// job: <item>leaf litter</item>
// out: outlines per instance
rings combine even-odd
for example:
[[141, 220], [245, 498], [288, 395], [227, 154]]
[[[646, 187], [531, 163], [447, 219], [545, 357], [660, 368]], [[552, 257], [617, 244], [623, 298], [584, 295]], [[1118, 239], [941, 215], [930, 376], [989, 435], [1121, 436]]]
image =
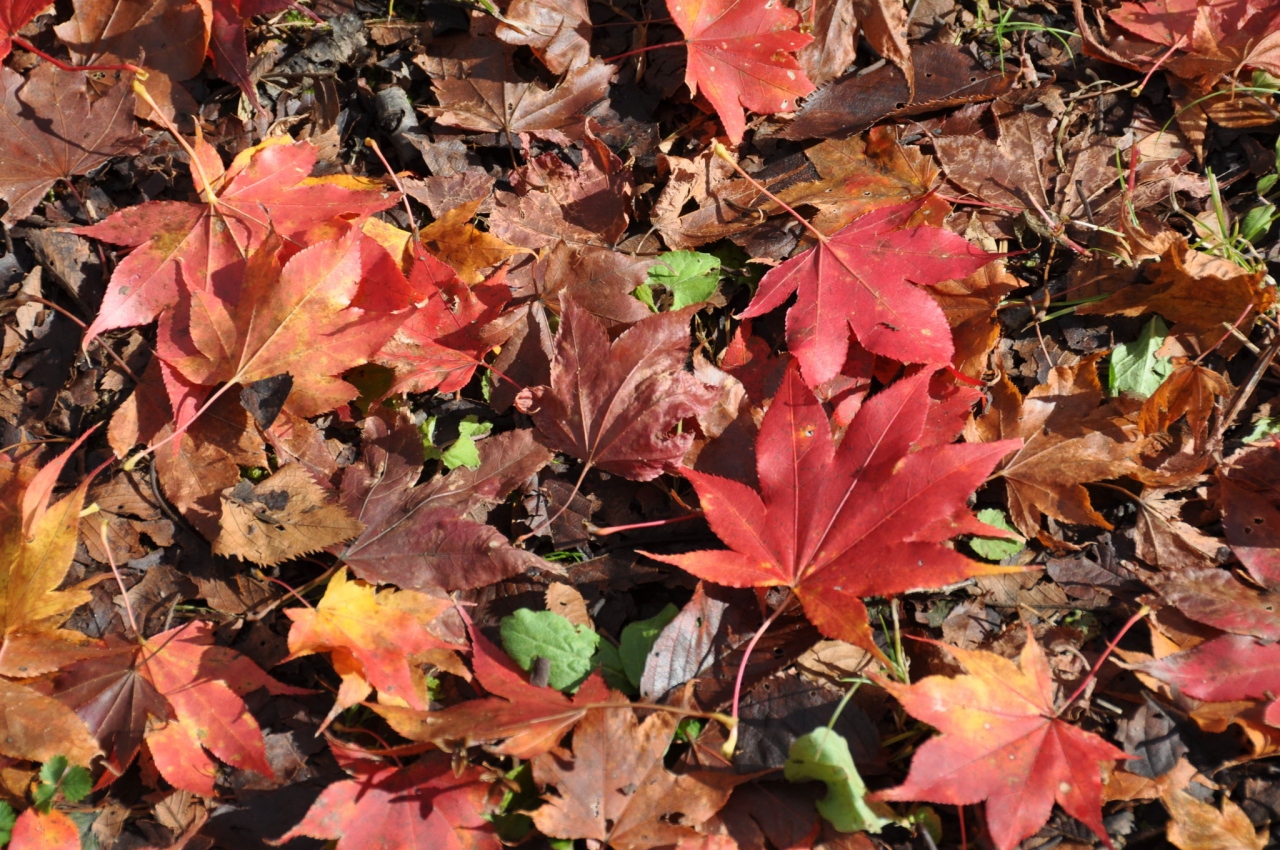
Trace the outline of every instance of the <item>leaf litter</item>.
[[1278, 840], [1280, 464], [1276, 294], [1280, 14], [1263, 2], [1016, 3], [736, 0], [536, 0], [382, 7], [346, 0], [135, 4], [88, 0], [52, 7], [0, 0], [0, 220], [5, 329], [0, 355], [0, 757], [0, 846], [105, 847], [334, 846], [712, 848], [1165, 846], [1265, 848]]

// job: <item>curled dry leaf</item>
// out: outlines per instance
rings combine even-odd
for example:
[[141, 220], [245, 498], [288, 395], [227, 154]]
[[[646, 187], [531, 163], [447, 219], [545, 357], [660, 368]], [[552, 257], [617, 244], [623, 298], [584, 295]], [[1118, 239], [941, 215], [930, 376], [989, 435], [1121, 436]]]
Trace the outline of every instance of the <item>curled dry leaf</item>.
[[57, 181], [87, 173], [120, 154], [135, 153], [142, 148], [133, 117], [134, 97], [127, 81], [119, 82], [102, 97], [92, 99], [86, 74], [64, 72], [47, 63], [35, 68], [27, 78], [5, 67], [0, 69], [0, 95], [4, 101], [0, 113], [0, 197], [9, 205], [1, 221], [12, 226], [31, 213]]
[[496, 29], [497, 37], [509, 44], [528, 45], [553, 74], [562, 74], [588, 64], [590, 60], [591, 23], [587, 0], [514, 0], [505, 12], [505, 22]]
[[1046, 656], [1029, 631], [1018, 665], [994, 653], [946, 647], [964, 666], [968, 673], [952, 678], [931, 675], [910, 686], [877, 678], [878, 683], [898, 699], [909, 714], [939, 729], [940, 735], [925, 742], [913, 758], [910, 775], [902, 786], [875, 794], [876, 799], [970, 805], [985, 800], [988, 826], [998, 850], [1010, 850], [1047, 822], [1055, 801], [1111, 846], [1102, 819], [1101, 763], [1126, 757], [1122, 750], [1060, 719], [1055, 701], [1055, 684]]
[[364, 524], [353, 518], [315, 478], [303, 464], [296, 463], [285, 466], [255, 485], [244, 480], [222, 492], [221, 532], [212, 546], [216, 554], [236, 557], [266, 566], [272, 566], [305, 554], [315, 552], [356, 537], [365, 529]]
[[1221, 808], [1197, 799], [1185, 790], [1171, 788], [1161, 797], [1171, 817], [1166, 829], [1168, 840], [1180, 850], [1263, 850], [1271, 844], [1268, 830], [1257, 830], [1243, 810], [1230, 799], [1223, 798]]

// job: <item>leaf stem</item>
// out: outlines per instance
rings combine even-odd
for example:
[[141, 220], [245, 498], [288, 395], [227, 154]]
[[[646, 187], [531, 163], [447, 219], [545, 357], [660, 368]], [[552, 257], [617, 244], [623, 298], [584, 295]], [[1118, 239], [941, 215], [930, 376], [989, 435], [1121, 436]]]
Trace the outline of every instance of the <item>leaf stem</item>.
[[603, 63], [608, 64], [637, 55], [654, 50], [666, 48], [683, 46], [687, 43], [683, 41], [675, 41], [655, 45], [651, 45], [641, 48], [613, 56], [602, 60]]
[[787, 597], [764, 621], [747, 644], [740, 663], [735, 682], [732, 705], [732, 724], [730, 734], [722, 746], [721, 753], [727, 760], [731, 760], [737, 743], [739, 723], [741, 689], [749, 659], [756, 645], [776, 619], [789, 608], [795, 599], [794, 592], [789, 592]]
[[211, 408], [214, 403], [232, 386], [237, 383], [233, 381], [228, 381], [215, 391], [193, 415], [184, 423], [176, 427], [170, 435], [159, 442], [143, 449], [125, 461], [123, 467], [124, 471], [131, 471], [139, 461], [152, 454], [158, 449], [184, 434], [189, 427]]
[[1071, 696], [1064, 702], [1061, 708], [1056, 712], [1055, 716], [1060, 716], [1085, 690], [1090, 683], [1096, 676], [1106, 658], [1110, 655], [1127, 632], [1141, 619], [1151, 612], [1151, 608], [1143, 604], [1122, 627], [1117, 635], [1107, 646], [1102, 654]]
[[587, 529], [588, 533], [594, 536], [606, 536], [627, 531], [647, 528], [660, 527], [703, 517], [703, 511], [696, 511], [689, 514], [673, 518], [639, 523], [601, 528], [588, 524]]
[[107, 532], [109, 522], [103, 517], [99, 529], [99, 535], [109, 564], [122, 594], [123, 603], [129, 624], [135, 636], [140, 639], [141, 635], [129, 597], [113, 555]]
[[9, 39], [23, 49], [36, 55], [49, 62], [61, 70], [69, 72], [130, 72], [145, 78], [148, 74], [144, 69], [130, 63], [126, 63], [111, 65], [72, 65], [56, 58], [36, 47], [24, 38], [13, 34]]
[[824, 244], [829, 241], [828, 237], [817, 229], [790, 206], [776, 196], [741, 168], [728, 149], [718, 141], [714, 141], [712, 148], [714, 154], [731, 165], [737, 173], [763, 194], [788, 213], [808, 230], [819, 242]]

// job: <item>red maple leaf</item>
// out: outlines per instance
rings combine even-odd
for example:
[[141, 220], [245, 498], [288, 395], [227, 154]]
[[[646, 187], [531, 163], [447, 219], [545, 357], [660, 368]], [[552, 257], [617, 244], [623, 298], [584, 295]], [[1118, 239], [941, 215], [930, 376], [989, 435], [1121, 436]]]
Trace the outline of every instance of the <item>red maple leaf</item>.
[[46, 0], [0, 0], [0, 61], [8, 56], [12, 48], [12, 38], [18, 34], [19, 30], [36, 17], [39, 13], [50, 5]]
[[763, 114], [793, 111], [797, 106], [797, 98], [809, 94], [815, 88], [792, 53], [812, 43], [814, 37], [795, 31], [801, 20], [800, 14], [776, 0], [666, 0], [670, 14], [687, 39], [686, 83], [695, 95], [700, 90], [716, 110], [733, 145], [741, 142], [745, 129], [744, 108]]
[[412, 740], [448, 743], [465, 741], [468, 745], [503, 740], [494, 751], [525, 760], [552, 751], [591, 708], [607, 705], [629, 706], [630, 702], [624, 695], [609, 691], [599, 673], [592, 674], [571, 698], [552, 688], [534, 686], [505, 654], [471, 626], [474, 674], [479, 683], [491, 696], [428, 712], [388, 705], [371, 706], [400, 734]]
[[123, 209], [97, 224], [76, 229], [76, 233], [134, 249], [114, 270], [97, 317], [86, 332], [86, 342], [106, 330], [148, 323], [179, 301], [178, 267], [181, 260], [194, 275], [193, 286], [221, 294], [234, 282], [236, 266], [274, 230], [287, 242], [306, 244], [307, 233], [336, 220], [356, 222], [399, 201], [395, 193], [372, 190], [354, 191], [334, 182], [306, 181], [318, 154], [309, 142], [290, 143], [289, 137], [282, 135], [239, 154], [225, 173], [214, 149], [197, 139], [195, 147], [214, 196], [204, 202], [154, 201]]
[[272, 776], [260, 727], [249, 711], [242, 697], [262, 687], [274, 694], [304, 694], [310, 692], [281, 684], [264, 672], [248, 658], [228, 648], [215, 646], [212, 628], [196, 620], [133, 645], [120, 643], [64, 669], [54, 680], [53, 696], [77, 712], [97, 738], [113, 771], [119, 774], [129, 765], [145, 737], [160, 773], [175, 787], [211, 797], [218, 768], [205, 749], [227, 764]]
[[863, 347], [875, 354], [908, 363], [949, 363], [954, 352], [951, 333], [943, 311], [929, 294], [910, 284], [929, 285], [965, 277], [996, 258], [949, 231], [929, 226], [905, 227], [919, 206], [918, 201], [878, 209], [861, 217], [815, 247], [795, 256], [765, 275], [743, 318], [758, 317], [778, 307], [795, 291], [799, 298], [787, 315], [788, 349], [799, 359], [807, 384], [816, 387], [836, 376], [847, 359], [849, 327]]
[[1036, 832], [1048, 819], [1055, 800], [1071, 815], [1084, 823], [1110, 847], [1101, 816], [1101, 778], [1099, 762], [1129, 757], [1102, 739], [1059, 719], [1054, 697], [1054, 682], [1046, 657], [1029, 632], [1018, 664], [989, 652], [946, 647], [964, 666], [969, 674], [953, 677], [929, 676], [911, 686], [879, 680], [912, 716], [934, 726], [942, 734], [924, 743], [915, 756], [906, 783], [875, 795], [878, 799], [968, 805], [985, 800], [989, 830], [998, 850], [1008, 850]]
[[336, 850], [364, 850], [368, 848], [447, 848], [451, 850], [499, 850], [502, 846], [486, 814], [490, 783], [483, 780], [484, 769], [473, 765], [455, 773], [449, 756], [433, 752], [407, 768], [390, 767], [364, 759], [347, 765], [357, 778], [340, 781], [325, 788], [301, 822], [271, 844], [284, 844], [299, 836], [337, 840]]
[[738, 482], [686, 469], [682, 473], [694, 483], [711, 529], [733, 549], [651, 557], [678, 566], [710, 582], [739, 587], [787, 586], [795, 592], [810, 620], [826, 635], [875, 649], [861, 596], [898, 594], [916, 588], [939, 587], [971, 576], [1008, 569], [975, 563], [942, 543], [977, 524], [964, 502], [1004, 456], [1021, 445], [1017, 440], [986, 444], [944, 445], [955, 436], [925, 427], [930, 409], [927, 372], [900, 381], [863, 404], [837, 447], [823, 408], [792, 366], [764, 418], [756, 442], [760, 493]]

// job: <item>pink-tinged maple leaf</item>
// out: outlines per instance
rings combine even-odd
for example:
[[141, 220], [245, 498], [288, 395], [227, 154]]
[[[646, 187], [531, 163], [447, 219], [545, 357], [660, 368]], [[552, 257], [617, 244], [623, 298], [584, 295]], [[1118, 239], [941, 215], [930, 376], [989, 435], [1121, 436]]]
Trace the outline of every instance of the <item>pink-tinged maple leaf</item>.
[[836, 376], [846, 361], [850, 326], [861, 345], [872, 353], [907, 363], [948, 364], [955, 350], [945, 314], [930, 295], [917, 287], [965, 277], [999, 256], [986, 253], [950, 231], [928, 226], [905, 226], [919, 206], [918, 201], [878, 209], [859, 218], [818, 245], [794, 257], [766, 274], [743, 318], [760, 316], [783, 304], [794, 291], [799, 297], [786, 316], [788, 349], [801, 363], [806, 383], [816, 387]]
[[709, 581], [736, 587], [788, 586], [798, 596], [810, 620], [827, 636], [853, 642], [876, 652], [861, 597], [898, 594], [912, 589], [938, 587], [969, 577], [1009, 569], [977, 563], [942, 543], [980, 524], [966, 508], [966, 500], [1005, 455], [1019, 446], [1019, 441], [952, 445], [921, 439], [928, 432], [937, 440], [954, 438], [925, 427], [930, 405], [927, 372], [902, 380], [865, 402], [836, 446], [824, 410], [793, 366], [789, 370], [761, 425], [756, 444], [760, 492], [734, 481], [686, 469], [682, 472], [694, 484], [711, 528], [732, 549], [693, 552], [679, 555], [650, 555]]
[[[234, 281], [237, 265], [274, 230], [287, 242], [308, 243], [307, 234], [335, 222], [355, 223], [398, 202], [396, 193], [373, 190], [351, 190], [338, 183], [307, 179], [318, 155], [310, 142], [293, 142], [283, 135], [240, 153], [224, 173], [217, 153], [199, 139], [195, 147], [215, 197], [209, 202], [154, 201], [126, 208], [92, 226], [78, 228], [75, 232], [110, 243], [135, 248], [114, 270], [97, 317], [86, 331], [86, 342], [106, 330], [148, 323], [177, 303], [179, 297], [178, 268], [181, 261], [194, 278], [187, 283], [223, 296]], [[338, 231], [328, 230], [319, 238], [332, 238]]]
[[1280, 448], [1273, 444], [1244, 450], [1231, 459], [1230, 463], [1218, 469], [1223, 511], [1223, 523], [1228, 543], [1254, 580], [1269, 588], [1280, 588]]
[[[1226, 634], [1198, 645], [1191, 650], [1146, 663], [1142, 669], [1161, 680], [1177, 686], [1188, 695], [1202, 700], [1225, 701], [1270, 697], [1280, 693], [1280, 644], [1263, 642], [1246, 635]], [[1266, 723], [1280, 726], [1280, 701], [1272, 701], [1265, 713]]]
[[1128, 757], [1117, 747], [1058, 718], [1053, 677], [1043, 650], [1029, 633], [1018, 664], [993, 653], [946, 646], [968, 672], [957, 677], [929, 676], [910, 686], [879, 680], [913, 717], [935, 726], [941, 734], [923, 744], [915, 756], [906, 783], [875, 795], [877, 799], [971, 805], [985, 800], [989, 830], [998, 850], [1008, 850], [1036, 832], [1048, 819], [1055, 801], [1112, 847], [1101, 819], [1101, 762]]
[[357, 777], [332, 784], [319, 795], [303, 821], [271, 844], [282, 844], [303, 836], [337, 841], [335, 850], [369, 850], [373, 848], [429, 848], [433, 850], [499, 850], [502, 846], [487, 815], [490, 784], [483, 779], [484, 770], [474, 765], [455, 773], [450, 758], [442, 753], [431, 753], [407, 768], [398, 768], [367, 761], [349, 765]]
[[795, 31], [801, 20], [799, 13], [776, 0], [666, 0], [670, 14], [687, 39], [686, 83], [694, 95], [701, 91], [716, 110], [733, 145], [741, 142], [745, 128], [744, 108], [764, 115], [796, 110], [797, 100], [815, 89], [793, 53], [813, 42], [813, 36]]
[[52, 5], [48, 0], [0, 0], [0, 61], [8, 56], [12, 48], [12, 38], [44, 9]]

